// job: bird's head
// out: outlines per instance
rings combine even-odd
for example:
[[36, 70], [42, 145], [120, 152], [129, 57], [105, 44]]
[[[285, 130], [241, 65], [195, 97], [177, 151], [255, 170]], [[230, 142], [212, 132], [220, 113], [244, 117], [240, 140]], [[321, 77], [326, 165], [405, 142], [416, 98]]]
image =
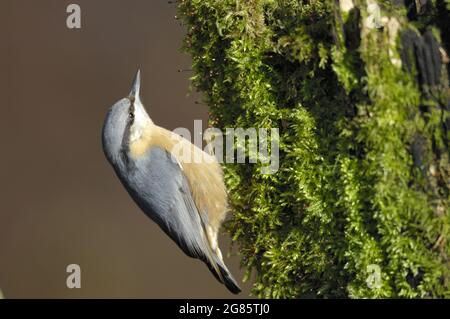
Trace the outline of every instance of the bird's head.
[[128, 152], [130, 144], [139, 139], [147, 128], [153, 124], [143, 105], [139, 95], [140, 87], [140, 71], [138, 70], [134, 79], [131, 90], [128, 96], [115, 103], [109, 110], [106, 116], [103, 127], [102, 136], [103, 149], [108, 160], [113, 164], [117, 164], [121, 157]]

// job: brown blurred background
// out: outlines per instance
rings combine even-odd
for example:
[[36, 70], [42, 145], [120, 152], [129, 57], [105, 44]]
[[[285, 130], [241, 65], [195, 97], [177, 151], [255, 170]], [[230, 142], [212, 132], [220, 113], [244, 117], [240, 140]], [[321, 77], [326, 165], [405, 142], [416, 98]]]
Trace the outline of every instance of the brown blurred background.
[[[154, 122], [169, 129], [184, 127], [192, 129], [194, 119], [208, 119], [206, 106], [194, 103], [201, 98], [195, 93], [188, 96], [190, 72], [177, 73], [177, 69], [190, 69], [190, 57], [180, 52], [184, 29], [175, 18], [176, 5], [163, 0], [78, 0], [74, 1], [52, 0], [2, 0], [0, 6], [0, 81], [1, 99], [0, 128], [1, 143], [0, 170], [0, 287], [6, 298], [222, 298], [235, 297], [219, 284], [200, 261], [189, 258], [150, 220], [137, 208], [121, 185], [104, 157], [101, 146], [101, 129], [107, 108], [128, 93], [136, 69], [141, 67], [143, 100]], [[67, 289], [66, 284], [66, 266], [72, 263], [80, 264], [82, 273], [81, 289]], [[66, 8], [72, 2], [81, 6], [81, 29], [70, 30], [66, 26]], [[235, 247], [231, 257], [225, 260], [239, 282], [243, 275]], [[221, 241], [222, 252], [229, 252], [229, 240], [225, 236]], [[250, 289], [247, 283], [239, 297], [247, 297]]]

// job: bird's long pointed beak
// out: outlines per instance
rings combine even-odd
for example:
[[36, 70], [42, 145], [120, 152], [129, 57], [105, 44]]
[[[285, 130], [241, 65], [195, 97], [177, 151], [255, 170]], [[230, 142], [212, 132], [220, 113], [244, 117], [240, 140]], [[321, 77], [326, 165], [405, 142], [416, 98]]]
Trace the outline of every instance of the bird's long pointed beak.
[[134, 98], [139, 98], [140, 84], [140, 70], [139, 68], [134, 78], [130, 94], [129, 95]]

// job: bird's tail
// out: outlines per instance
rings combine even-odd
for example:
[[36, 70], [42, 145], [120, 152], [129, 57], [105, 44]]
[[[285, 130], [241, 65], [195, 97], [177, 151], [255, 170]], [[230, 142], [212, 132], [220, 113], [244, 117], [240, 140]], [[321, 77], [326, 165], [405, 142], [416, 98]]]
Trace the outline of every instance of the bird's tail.
[[217, 280], [225, 285], [228, 289], [228, 290], [234, 294], [237, 294], [241, 292], [241, 289], [229, 270], [228, 269], [222, 260], [215, 254], [214, 255], [215, 268], [209, 261], [207, 263], [208, 267]]
[[224, 261], [219, 260], [218, 265], [223, 278], [223, 282], [224, 284], [229, 290], [231, 292], [234, 294], [237, 294], [241, 292], [241, 289], [234, 278], [231, 273], [223, 262]]

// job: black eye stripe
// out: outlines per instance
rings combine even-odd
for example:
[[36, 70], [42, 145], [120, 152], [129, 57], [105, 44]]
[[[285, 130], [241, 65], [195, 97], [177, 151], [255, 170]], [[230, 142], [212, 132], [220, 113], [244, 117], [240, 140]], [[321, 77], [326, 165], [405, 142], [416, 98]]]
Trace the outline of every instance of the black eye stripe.
[[131, 169], [133, 165], [132, 164], [129, 159], [128, 154], [129, 150], [129, 146], [130, 130], [134, 122], [134, 110], [135, 112], [134, 103], [134, 99], [133, 97], [129, 97], [130, 104], [128, 112], [128, 118], [124, 131], [121, 146], [121, 152], [120, 150], [121, 157], [124, 163], [128, 169]]
[[130, 120], [134, 120], [134, 110], [135, 112], [134, 101], [135, 101], [134, 97], [130, 97], [128, 98], [130, 101], [129, 114], [129, 118]]

